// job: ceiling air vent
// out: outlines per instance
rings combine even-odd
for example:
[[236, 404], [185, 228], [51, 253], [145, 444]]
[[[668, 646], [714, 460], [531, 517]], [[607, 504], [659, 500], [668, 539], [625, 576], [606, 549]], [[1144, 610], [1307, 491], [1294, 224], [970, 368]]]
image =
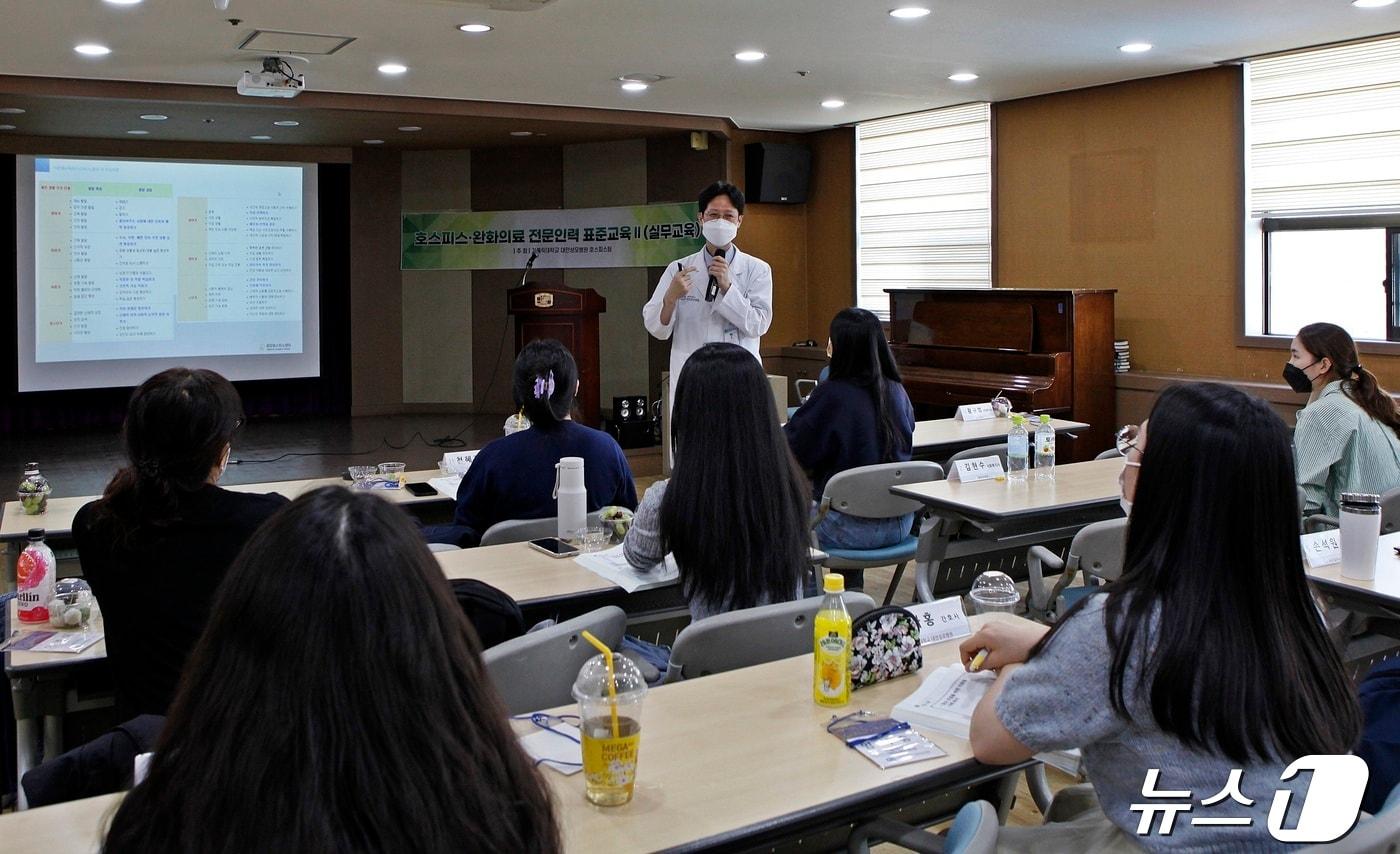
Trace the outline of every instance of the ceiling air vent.
[[356, 37], [267, 30], [256, 30], [238, 45], [238, 49], [266, 55], [281, 54], [326, 56], [334, 53], [354, 41]]
[[534, 11], [553, 4], [556, 0], [430, 0], [440, 5], [469, 6], [499, 11]]

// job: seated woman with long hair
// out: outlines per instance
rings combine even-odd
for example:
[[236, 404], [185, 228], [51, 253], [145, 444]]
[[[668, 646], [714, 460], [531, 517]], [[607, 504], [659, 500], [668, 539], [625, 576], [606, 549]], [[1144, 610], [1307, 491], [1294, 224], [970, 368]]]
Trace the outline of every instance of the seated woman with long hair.
[[150, 377], [135, 390], [129, 402], [123, 433], [128, 464], [113, 477], [101, 499], [84, 505], [74, 517], [73, 530], [81, 565], [104, 614], [108, 658], [114, 671], [117, 706], [122, 721], [144, 713], [165, 714], [184, 663], [205, 625], [213, 598], [228, 568], [254, 530], [288, 501], [280, 495], [233, 492], [217, 487], [244, 416], [239, 394], [226, 379], [213, 371], [172, 368]]
[[759, 362], [744, 348], [728, 343], [710, 343], [688, 357], [678, 380], [671, 422], [674, 461], [671, 479], [657, 482], [647, 489], [624, 543], [624, 552], [631, 566], [647, 571], [672, 553], [679, 570], [682, 589], [693, 618], [798, 598], [810, 573], [808, 527], [810, 498], [807, 484], [781, 432], [769, 382]]
[[1400, 486], [1400, 408], [1380, 385], [1375, 375], [1361, 365], [1354, 341], [1343, 328], [1326, 322], [1304, 326], [1294, 338], [1284, 377], [1296, 392], [1310, 394], [1306, 406], [1298, 413], [1294, 437], [1297, 460], [1297, 480], [1305, 495], [1305, 513], [1337, 514], [1343, 492], [1380, 493]]
[[[1356, 695], [1311, 596], [1300, 554], [1292, 457], [1287, 428], [1263, 401], [1221, 384], [1198, 383], [1165, 389], [1127, 449], [1122, 490], [1130, 508], [1123, 575], [1100, 593], [1087, 597], [1050, 629], [1026, 623], [991, 623], [960, 645], [965, 663], [983, 649], [997, 678], [972, 715], [971, 742], [977, 759], [994, 765], [1018, 762], [1044, 751], [1079, 747], [1098, 806], [1063, 824], [1003, 830], [998, 850], [1136, 850], [1139, 843], [1155, 850], [1251, 850], [1276, 845], [1267, 828], [1275, 791], [1290, 789], [1295, 812], [1306, 796], [1308, 774], [1281, 782], [1283, 769], [1306, 754], [1348, 754], [1357, 742], [1361, 720]], [[1159, 769], [1156, 791], [1189, 791], [1192, 812], [1177, 816], [1171, 836], [1136, 836], [1148, 770]], [[1238, 790], [1252, 806], [1226, 796], [1210, 806], [1203, 803], [1224, 789], [1239, 768]], [[1198, 819], [1248, 818], [1249, 827], [1196, 824]]]
[[477, 454], [459, 486], [453, 525], [425, 529], [428, 541], [475, 547], [491, 525], [506, 520], [547, 518], [557, 515], [557, 503], [553, 496], [556, 463], [565, 456], [583, 458], [588, 513], [613, 504], [632, 509], [637, 506], [636, 490], [629, 464], [616, 440], [611, 435], [573, 421], [570, 414], [578, 388], [578, 370], [572, 354], [559, 342], [550, 338], [528, 342], [516, 359], [513, 375], [513, 397], [531, 423], [529, 428], [492, 441]]
[[[857, 467], [910, 460], [915, 414], [877, 316], [861, 308], [847, 308], [838, 313], [831, 323], [829, 344], [830, 372], [783, 428], [796, 459], [812, 475], [813, 495], [820, 497], [832, 475]], [[913, 514], [887, 519], [865, 519], [830, 510], [817, 525], [818, 545], [824, 548], [871, 549], [894, 545], [910, 534]]]
[[546, 783], [519, 746], [480, 657], [479, 645], [438, 566], [407, 516], [379, 497], [328, 486], [304, 495], [258, 530], [229, 572], [208, 627], [195, 650], [144, 781], [128, 794], [113, 818], [106, 842], [106, 852], [252, 852], [488, 851], [553, 852], [560, 844]]

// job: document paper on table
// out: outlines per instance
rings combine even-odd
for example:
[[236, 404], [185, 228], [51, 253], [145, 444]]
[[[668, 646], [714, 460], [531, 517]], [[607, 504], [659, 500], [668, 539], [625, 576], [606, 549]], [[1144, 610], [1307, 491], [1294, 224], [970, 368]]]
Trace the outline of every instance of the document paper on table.
[[[931, 730], [965, 739], [969, 737], [972, 714], [995, 679], [995, 673], [988, 671], [968, 674], [962, 666], [948, 665], [934, 670], [917, 690], [894, 707], [891, 713], [892, 718]], [[1037, 754], [1035, 758], [1076, 776], [1080, 769], [1081, 755], [1077, 748]]]
[[606, 550], [581, 555], [573, 559], [581, 566], [622, 588], [628, 593], [668, 586], [678, 580], [679, 574], [674, 558], [668, 554], [663, 564], [649, 571], [639, 571], [629, 564], [624, 554], [624, 546], [619, 545]]

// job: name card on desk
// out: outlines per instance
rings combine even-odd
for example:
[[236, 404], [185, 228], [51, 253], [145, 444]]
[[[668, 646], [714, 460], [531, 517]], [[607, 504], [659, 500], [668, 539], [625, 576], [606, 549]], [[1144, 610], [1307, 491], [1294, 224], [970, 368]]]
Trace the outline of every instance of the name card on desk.
[[953, 596], [927, 603], [907, 606], [907, 610], [915, 616], [920, 628], [920, 645], [927, 645], [971, 635], [970, 625], [962, 607], [961, 597]]
[[1341, 552], [1339, 530], [1332, 529], [1301, 535], [1300, 539], [1305, 560], [1310, 568], [1315, 569], [1339, 563], [1341, 559]]
[[1005, 473], [999, 456], [984, 457], [965, 459], [954, 462], [951, 469], [948, 473], [947, 479], [951, 481], [971, 482], [1005, 478]]
[[962, 405], [958, 407], [955, 416], [955, 420], [962, 421], [973, 421], [988, 420], [995, 417], [995, 413], [991, 403]]
[[477, 453], [476, 449], [475, 450], [445, 453], [441, 462], [441, 467], [450, 474], [459, 475], [464, 474], [469, 467]]

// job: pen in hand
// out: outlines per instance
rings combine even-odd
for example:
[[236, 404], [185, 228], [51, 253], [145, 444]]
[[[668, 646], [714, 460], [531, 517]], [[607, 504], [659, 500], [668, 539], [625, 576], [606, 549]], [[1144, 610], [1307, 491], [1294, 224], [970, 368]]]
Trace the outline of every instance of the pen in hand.
[[989, 654], [989, 650], [981, 648], [969, 663], [967, 668], [968, 672], [978, 672], [984, 663]]

